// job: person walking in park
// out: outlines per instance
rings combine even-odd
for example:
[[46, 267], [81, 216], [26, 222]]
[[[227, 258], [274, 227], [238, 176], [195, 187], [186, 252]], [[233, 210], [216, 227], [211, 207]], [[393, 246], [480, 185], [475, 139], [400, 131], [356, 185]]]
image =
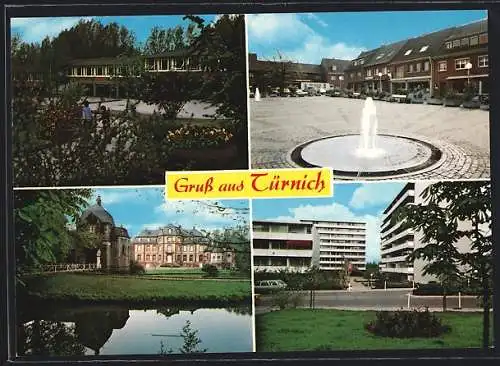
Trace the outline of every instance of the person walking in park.
[[82, 113], [82, 117], [84, 120], [91, 121], [92, 119], [92, 112], [89, 106], [89, 103], [86, 99], [83, 103]]
[[109, 129], [110, 125], [111, 115], [110, 109], [106, 108], [106, 106], [102, 105], [100, 108], [101, 119], [103, 131], [105, 134]]

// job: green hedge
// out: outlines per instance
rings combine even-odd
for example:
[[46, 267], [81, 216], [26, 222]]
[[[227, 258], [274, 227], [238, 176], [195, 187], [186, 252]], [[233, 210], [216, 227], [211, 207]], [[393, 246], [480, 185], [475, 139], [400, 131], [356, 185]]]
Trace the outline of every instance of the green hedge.
[[290, 290], [310, 290], [314, 288], [316, 290], [339, 290], [344, 289], [339, 278], [333, 273], [328, 271], [320, 272], [317, 276], [315, 287], [312, 285], [308, 274], [304, 273], [298, 273], [282, 271], [278, 272], [274, 272], [256, 271], [254, 274], [254, 281], [256, 282], [266, 280], [281, 280], [285, 282]]

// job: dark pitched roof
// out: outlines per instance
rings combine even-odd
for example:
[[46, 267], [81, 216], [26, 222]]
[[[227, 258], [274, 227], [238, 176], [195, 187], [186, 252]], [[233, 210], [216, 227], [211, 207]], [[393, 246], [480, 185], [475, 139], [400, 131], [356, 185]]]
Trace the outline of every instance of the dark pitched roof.
[[409, 39], [405, 45], [404, 45], [393, 59], [392, 62], [399, 62], [410, 61], [410, 60], [428, 57], [438, 54], [440, 48], [446, 38], [456, 29], [452, 27]]
[[115, 236], [119, 237], [130, 238], [129, 234], [128, 233], [127, 229], [122, 226], [120, 227], [116, 227], [113, 229], [114, 233]]
[[389, 63], [400, 51], [405, 45], [408, 41], [408, 40], [401, 41], [382, 46], [376, 49], [372, 54], [368, 62], [365, 62], [364, 66], [370, 66]]
[[460, 26], [456, 27], [452, 33], [444, 40], [448, 41], [478, 34], [488, 32], [488, 19], [482, 19], [482, 20], [470, 23]]
[[[352, 60], [350, 64], [345, 70], [346, 72], [351, 71], [356, 71], [361, 69], [365, 67], [365, 65], [369, 64], [373, 58], [380, 48], [381, 47], [374, 49], [361, 52], [356, 59]], [[359, 61], [363, 60], [364, 62], [362, 63]]]
[[350, 65], [351, 61], [349, 60], [344, 60], [332, 58], [323, 58], [321, 62], [322, 67], [328, 69], [326, 70], [331, 70], [331, 66], [336, 66], [336, 68], [335, 72], [342, 72]]
[[111, 214], [103, 208], [100, 196], [97, 196], [96, 204], [91, 206], [85, 210], [82, 214], [80, 218], [81, 221], [85, 221], [92, 215], [96, 217], [101, 223], [106, 224], [110, 224], [114, 227], [114, 220]]

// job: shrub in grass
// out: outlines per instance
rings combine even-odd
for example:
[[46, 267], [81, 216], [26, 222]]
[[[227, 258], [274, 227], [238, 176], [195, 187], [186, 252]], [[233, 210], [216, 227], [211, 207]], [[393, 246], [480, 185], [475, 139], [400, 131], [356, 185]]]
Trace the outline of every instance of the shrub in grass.
[[137, 275], [141, 275], [145, 273], [145, 269], [144, 266], [139, 263], [135, 261], [131, 261], [130, 264], [129, 268], [130, 270], [130, 274]]
[[204, 264], [202, 268], [202, 270], [205, 274], [205, 276], [210, 277], [216, 277], [219, 275], [219, 271], [217, 267], [214, 265], [208, 264]]
[[277, 307], [281, 310], [285, 309], [288, 307], [292, 308], [296, 308], [300, 306], [302, 302], [302, 298], [300, 293], [292, 291], [280, 290], [273, 293], [271, 305]]
[[426, 309], [422, 311], [417, 310], [411, 311], [406, 311], [402, 310], [396, 311], [384, 311], [376, 313], [376, 319], [366, 325], [366, 329], [370, 332], [378, 336], [400, 338], [429, 338], [439, 336], [451, 330], [449, 326], [443, 325], [441, 319]]

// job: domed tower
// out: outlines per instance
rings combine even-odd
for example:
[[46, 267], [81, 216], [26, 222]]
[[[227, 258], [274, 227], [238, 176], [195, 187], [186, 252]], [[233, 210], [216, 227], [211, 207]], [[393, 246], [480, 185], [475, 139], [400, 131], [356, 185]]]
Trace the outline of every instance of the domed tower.
[[97, 251], [97, 266], [101, 265], [109, 270], [113, 266], [112, 259], [112, 242], [114, 241], [113, 232], [115, 225], [114, 220], [111, 214], [103, 208], [101, 198], [99, 195], [96, 200], [96, 204], [91, 206], [84, 211], [79, 220], [79, 225], [85, 227], [90, 231], [97, 234], [102, 235], [102, 242], [101, 246]]

